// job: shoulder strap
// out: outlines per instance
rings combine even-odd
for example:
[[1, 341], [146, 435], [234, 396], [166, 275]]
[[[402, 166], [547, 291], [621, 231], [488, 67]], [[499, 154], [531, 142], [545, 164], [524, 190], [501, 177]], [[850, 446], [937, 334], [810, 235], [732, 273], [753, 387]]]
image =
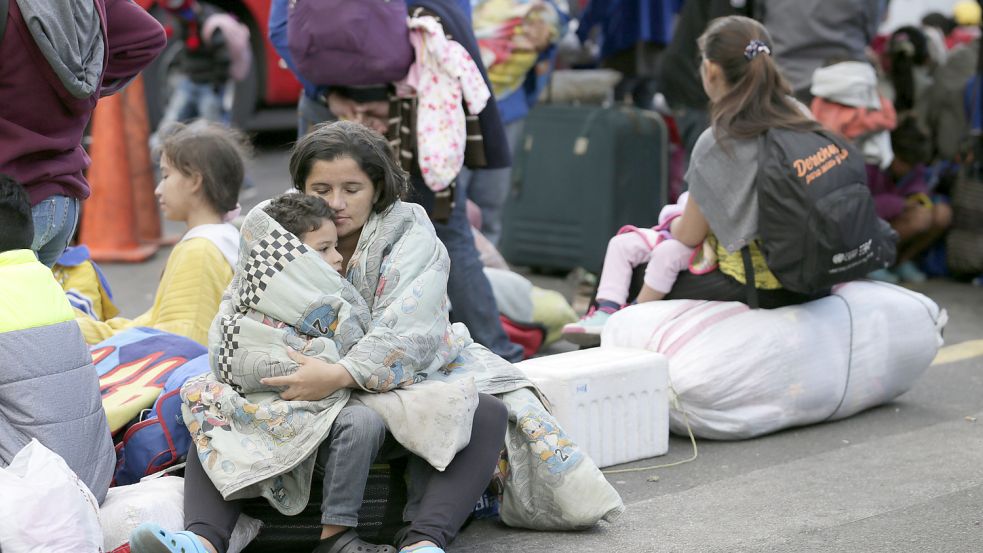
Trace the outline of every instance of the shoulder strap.
[[755, 283], [755, 274], [749, 246], [744, 246], [741, 251], [744, 265], [746, 296], [748, 306], [752, 309], [759, 309], [759, 304], [757, 290]]
[[8, 14], [8, 10], [9, 0], [0, 0], [0, 42], [2, 42], [7, 24]]

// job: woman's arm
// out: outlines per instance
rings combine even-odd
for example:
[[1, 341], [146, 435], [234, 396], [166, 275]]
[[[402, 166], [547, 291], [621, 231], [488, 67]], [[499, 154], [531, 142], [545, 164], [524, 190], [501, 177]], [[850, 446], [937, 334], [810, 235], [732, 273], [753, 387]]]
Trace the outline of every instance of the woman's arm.
[[670, 231], [673, 237], [680, 242], [689, 247], [695, 247], [700, 245], [706, 237], [709, 231], [709, 226], [696, 201], [690, 196], [687, 202], [682, 215], [673, 220], [670, 226]]

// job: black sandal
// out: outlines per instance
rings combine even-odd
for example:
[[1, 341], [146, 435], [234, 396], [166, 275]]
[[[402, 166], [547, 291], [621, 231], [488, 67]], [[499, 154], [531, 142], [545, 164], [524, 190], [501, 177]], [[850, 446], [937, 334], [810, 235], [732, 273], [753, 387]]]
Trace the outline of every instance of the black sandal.
[[326, 547], [322, 544], [315, 548], [312, 553], [397, 553], [397, 549], [390, 545], [385, 544], [381, 545], [372, 544], [364, 541], [359, 537], [354, 529], [347, 529], [330, 547]]

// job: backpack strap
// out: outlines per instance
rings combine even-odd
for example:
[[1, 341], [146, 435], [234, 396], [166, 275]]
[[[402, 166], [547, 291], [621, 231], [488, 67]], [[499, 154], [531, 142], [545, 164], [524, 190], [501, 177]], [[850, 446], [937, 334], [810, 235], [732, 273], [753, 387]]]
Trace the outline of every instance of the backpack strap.
[[8, 14], [9, 0], [0, 0], [0, 42], [2, 42], [7, 24]]
[[759, 304], [757, 290], [755, 283], [755, 274], [750, 250], [750, 246], [744, 246], [741, 251], [744, 265], [746, 294], [747, 303], [751, 309], [759, 309]]

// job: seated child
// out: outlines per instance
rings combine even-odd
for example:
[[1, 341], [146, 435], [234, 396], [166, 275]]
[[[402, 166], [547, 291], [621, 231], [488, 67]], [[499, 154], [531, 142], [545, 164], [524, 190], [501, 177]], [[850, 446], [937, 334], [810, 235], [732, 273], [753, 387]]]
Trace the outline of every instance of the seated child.
[[869, 278], [895, 283], [900, 281], [911, 282], [922, 282], [927, 278], [914, 263], [914, 258], [942, 237], [951, 224], [953, 211], [949, 205], [931, 197], [925, 178], [925, 164], [931, 160], [931, 139], [913, 117], [906, 117], [899, 122], [897, 129], [890, 134], [894, 156], [892, 163], [885, 171], [871, 165], [867, 166], [868, 185], [871, 190], [878, 216], [887, 221], [899, 235], [897, 263], [893, 270], [882, 269], [870, 274]]
[[650, 229], [641, 229], [631, 226], [624, 227], [609, 242], [596, 295], [596, 308], [592, 308], [580, 321], [564, 326], [562, 335], [566, 340], [585, 346], [599, 345], [601, 332], [610, 315], [622, 308], [627, 301], [633, 268], [647, 263], [643, 287], [635, 301], [639, 303], [661, 300], [671, 289], [679, 272], [689, 270], [694, 256], [694, 250], [671, 237], [669, 224], [683, 212], [689, 193], [682, 193], [677, 204], [665, 206], [660, 213], [658, 226]]
[[30, 201], [25, 189], [12, 178], [0, 174], [0, 284], [0, 435], [0, 466], [7, 466], [18, 452], [34, 438], [62, 457], [100, 502], [105, 498], [116, 463], [115, 453], [105, 413], [102, 406], [97, 374], [89, 351], [74, 320], [74, 313], [65, 294], [48, 268], [39, 262], [31, 248], [34, 232]]
[[81, 314], [77, 319], [87, 342], [93, 345], [125, 329], [137, 326], [151, 327], [184, 336], [207, 346], [208, 329], [217, 310], [223, 292], [231, 280], [238, 258], [239, 234], [236, 228], [227, 222], [228, 215], [236, 211], [239, 191], [244, 177], [246, 150], [245, 142], [233, 131], [221, 125], [200, 121], [191, 125], [174, 124], [163, 140], [160, 149], [161, 180], [155, 192], [164, 215], [168, 220], [184, 222], [188, 230], [169, 256], [151, 309], [134, 319], [116, 317], [103, 322]]

